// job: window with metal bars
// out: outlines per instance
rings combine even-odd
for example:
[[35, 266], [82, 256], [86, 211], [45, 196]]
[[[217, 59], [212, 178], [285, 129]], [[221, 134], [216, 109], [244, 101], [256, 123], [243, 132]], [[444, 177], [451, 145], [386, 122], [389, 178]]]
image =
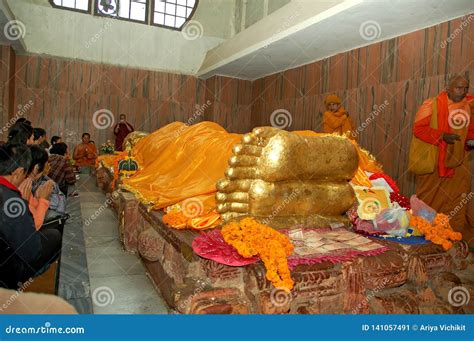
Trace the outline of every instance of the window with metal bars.
[[185, 23], [192, 17], [198, 4], [198, 0], [153, 0], [153, 6], [152, 25], [167, 27], [179, 30], [181, 30]]
[[187, 21], [191, 19], [198, 5], [199, 0], [49, 0], [53, 7], [108, 17], [158, 26], [177, 30], [181, 30]]
[[54, 7], [67, 9], [72, 10], [89, 13], [91, 8], [90, 5], [91, 0], [50, 0], [50, 2], [53, 6]]

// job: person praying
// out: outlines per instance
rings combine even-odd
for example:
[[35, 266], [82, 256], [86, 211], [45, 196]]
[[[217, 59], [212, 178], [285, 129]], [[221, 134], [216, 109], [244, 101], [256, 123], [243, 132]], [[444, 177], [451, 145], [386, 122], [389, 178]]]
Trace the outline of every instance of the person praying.
[[326, 97], [325, 101], [326, 111], [323, 115], [323, 132], [332, 134], [333, 133], [340, 135], [344, 135], [351, 139], [355, 140], [356, 135], [354, 132], [355, 126], [351, 118], [346, 110], [342, 106], [340, 98], [338, 96], [333, 94]]
[[79, 167], [86, 167], [93, 168], [95, 167], [95, 163], [97, 156], [97, 149], [95, 145], [90, 143], [90, 133], [82, 133], [82, 143], [76, 146], [74, 150], [73, 157], [75, 161], [75, 165]]

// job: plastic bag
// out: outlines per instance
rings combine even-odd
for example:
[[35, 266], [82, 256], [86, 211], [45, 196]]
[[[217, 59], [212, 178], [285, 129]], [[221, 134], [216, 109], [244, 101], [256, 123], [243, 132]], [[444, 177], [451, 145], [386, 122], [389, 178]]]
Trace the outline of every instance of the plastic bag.
[[437, 212], [425, 203], [422, 200], [418, 199], [416, 195], [412, 195], [410, 199], [410, 203], [412, 212], [414, 216], [419, 216], [425, 219], [429, 222], [432, 223], [436, 216]]
[[404, 237], [407, 233], [409, 225], [409, 217], [405, 209], [401, 208], [388, 208], [381, 211], [377, 216], [375, 220], [376, 225], [376, 229], [387, 234], [394, 236], [400, 237]]

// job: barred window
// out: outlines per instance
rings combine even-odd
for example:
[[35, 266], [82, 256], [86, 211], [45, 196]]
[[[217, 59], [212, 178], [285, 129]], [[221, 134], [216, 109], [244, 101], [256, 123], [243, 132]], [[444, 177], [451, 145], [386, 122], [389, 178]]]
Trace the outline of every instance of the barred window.
[[49, 0], [53, 7], [63, 9], [75, 11], [107, 17], [153, 25], [177, 30], [181, 30], [186, 23], [193, 16], [198, 5], [199, 0]]
[[175, 29], [180, 30], [184, 25], [193, 15], [198, 3], [198, 0], [154, 0], [153, 7], [153, 15], [152, 24], [171, 28]]
[[89, 13], [90, 11], [90, 0], [50, 0], [50, 2], [53, 6], [54, 7], [85, 12]]

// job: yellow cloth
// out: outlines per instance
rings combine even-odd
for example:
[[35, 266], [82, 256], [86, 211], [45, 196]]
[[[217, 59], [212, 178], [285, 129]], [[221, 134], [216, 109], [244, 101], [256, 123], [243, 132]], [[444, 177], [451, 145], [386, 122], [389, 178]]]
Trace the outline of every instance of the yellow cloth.
[[[192, 197], [197, 197], [203, 201], [204, 206], [210, 208], [215, 207], [216, 182], [224, 177], [224, 173], [228, 166], [228, 161], [232, 153], [232, 146], [241, 141], [242, 135], [228, 133], [225, 129], [213, 122], [202, 122], [192, 126], [187, 126], [180, 122], [173, 122], [139, 141], [132, 151], [132, 156], [138, 161], [140, 170], [130, 178], [123, 179], [122, 187], [136, 194], [142, 202], [152, 205], [154, 209], [164, 208]], [[381, 169], [372, 157], [354, 142], [360, 157], [359, 168], [353, 182], [362, 186], [370, 186], [370, 183], [363, 170], [380, 173]], [[294, 133], [305, 136], [322, 136], [327, 134], [316, 133], [312, 131], [298, 131]]]

